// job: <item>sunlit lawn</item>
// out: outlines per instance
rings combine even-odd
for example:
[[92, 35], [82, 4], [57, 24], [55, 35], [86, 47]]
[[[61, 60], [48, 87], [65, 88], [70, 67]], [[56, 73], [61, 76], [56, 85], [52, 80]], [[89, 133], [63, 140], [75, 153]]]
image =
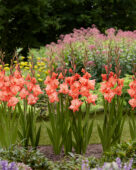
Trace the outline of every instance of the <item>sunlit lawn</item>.
[[[98, 115], [94, 117], [96, 118], [92, 118], [95, 120], [94, 125], [92, 136], [90, 142], [92, 144], [96, 143], [100, 143], [100, 142], [97, 130], [97, 125], [98, 123], [102, 124], [103, 120], [103, 114], [100, 114]], [[49, 121], [47, 122], [41, 122], [42, 126], [42, 130], [41, 134], [40, 145], [49, 145], [51, 144], [46, 130], [46, 126], [49, 126]], [[126, 119], [123, 132], [122, 137], [122, 141], [126, 141], [130, 140], [129, 125], [128, 123], [129, 119], [130, 118], [126, 118]], [[91, 121], [91, 118], [90, 119]]]

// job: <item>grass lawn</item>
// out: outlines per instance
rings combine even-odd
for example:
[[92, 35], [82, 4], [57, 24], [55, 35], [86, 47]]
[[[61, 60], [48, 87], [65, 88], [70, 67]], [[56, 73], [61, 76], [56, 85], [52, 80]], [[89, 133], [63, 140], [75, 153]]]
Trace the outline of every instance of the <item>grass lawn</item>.
[[[90, 144], [93, 144], [100, 143], [100, 141], [97, 130], [97, 125], [98, 123], [102, 124], [103, 120], [103, 114], [98, 114], [100, 115], [96, 115], [94, 119], [95, 120], [93, 130], [92, 136], [90, 142]], [[49, 120], [48, 122], [40, 122], [42, 125], [42, 129], [40, 141], [40, 145], [49, 145], [51, 144], [46, 130], [46, 126], [49, 126], [50, 122], [49, 124]], [[125, 123], [123, 132], [122, 137], [122, 141], [128, 141], [132, 138], [130, 138], [129, 127], [129, 122], [128, 124], [129, 119], [127, 116]], [[90, 119], [91, 121], [91, 118]]]

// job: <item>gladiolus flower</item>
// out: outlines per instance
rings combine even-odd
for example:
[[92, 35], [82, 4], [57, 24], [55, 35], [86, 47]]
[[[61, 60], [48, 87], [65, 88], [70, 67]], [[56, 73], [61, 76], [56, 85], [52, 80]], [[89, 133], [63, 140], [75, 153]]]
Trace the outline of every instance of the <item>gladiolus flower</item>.
[[69, 72], [72, 73], [73, 73], [73, 71], [70, 67]]
[[80, 90], [80, 94], [83, 96], [88, 97], [89, 95], [89, 90], [86, 86], [82, 86]]
[[20, 95], [21, 99], [25, 99], [27, 95], [28, 97], [29, 93], [24, 87], [20, 92], [19, 97]]
[[97, 98], [97, 95], [93, 95], [90, 93], [86, 100], [88, 103], [91, 103], [95, 105], [95, 102]]
[[136, 99], [133, 98], [129, 100], [129, 103], [133, 109], [136, 108]]
[[87, 72], [82, 76], [87, 79], [91, 78], [91, 74]]
[[50, 95], [55, 92], [55, 91], [50, 84], [48, 84], [45, 89], [45, 90], [48, 96], [49, 95]]
[[85, 74], [86, 71], [84, 71], [86, 70], [82, 68], [81, 72]]
[[115, 95], [116, 94], [112, 91], [108, 92], [110, 93], [105, 93], [104, 95], [104, 99], [108, 101], [110, 104], [112, 100]]
[[29, 94], [28, 98], [27, 99], [29, 105], [33, 105], [37, 102], [38, 98], [33, 95], [34, 94]]
[[16, 105], [19, 101], [19, 99], [15, 97], [11, 97], [8, 102], [7, 105], [10, 107], [15, 107]]
[[80, 91], [79, 93], [79, 89], [72, 89], [74, 90], [69, 90], [69, 96], [70, 96], [74, 99], [78, 98]]
[[18, 86], [11, 86], [10, 89], [12, 94], [15, 95], [20, 91], [20, 87]]
[[69, 91], [68, 86], [66, 83], [64, 83], [60, 85], [60, 88], [59, 93], [68, 94]]
[[134, 78], [134, 81], [130, 82], [129, 87], [130, 85], [130, 90], [129, 88], [128, 92], [132, 99], [129, 100], [129, 103], [133, 109], [136, 108], [136, 81]]
[[83, 102], [82, 103], [79, 99], [75, 99], [71, 101], [71, 104], [69, 108], [72, 110], [74, 111], [72, 112], [78, 111], [80, 106], [81, 106]]
[[95, 84], [95, 80], [88, 80], [87, 85], [88, 89], [93, 90], [94, 90]]
[[33, 88], [34, 84], [31, 82], [26, 82], [27, 89], [31, 92]]
[[107, 74], [101, 74], [102, 79], [103, 81], [107, 81]]
[[53, 72], [52, 75], [52, 79], [57, 79], [55, 78], [59, 75], [57, 73]]
[[49, 84], [51, 81], [51, 80], [50, 76], [47, 76], [45, 81], [44, 82], [45, 85]]
[[33, 89], [32, 89], [34, 96], [39, 96], [37, 95], [43, 94], [43, 93], [39, 85], [34, 85]]
[[62, 73], [60, 73], [58, 79], [63, 79], [64, 78]]
[[53, 92], [52, 94], [47, 97], [49, 97], [49, 101], [52, 103], [57, 102], [59, 101], [58, 94], [57, 92]]
[[121, 96], [122, 92], [122, 86], [117, 86], [114, 90], [115, 94], [119, 96]]
[[136, 96], [136, 90], [132, 89], [128, 89], [128, 92], [132, 99], [133, 98]]

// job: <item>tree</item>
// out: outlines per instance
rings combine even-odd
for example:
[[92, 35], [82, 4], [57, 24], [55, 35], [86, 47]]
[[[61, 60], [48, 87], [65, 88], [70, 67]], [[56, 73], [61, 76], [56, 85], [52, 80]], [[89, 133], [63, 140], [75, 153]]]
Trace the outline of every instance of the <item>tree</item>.
[[45, 16], [45, 9], [50, 7], [49, 6], [47, 1], [39, 0], [13, 0], [15, 1], [7, 0], [1, 0], [0, 3], [0, 47], [5, 54], [6, 55], [5, 62], [9, 62], [15, 50], [20, 47], [23, 48], [23, 53], [26, 54], [28, 49], [28, 47], [37, 47], [41, 45], [43, 40], [37, 39], [38, 35], [42, 33], [47, 35], [46, 30], [46, 26], [47, 26], [44, 20], [46, 19]]

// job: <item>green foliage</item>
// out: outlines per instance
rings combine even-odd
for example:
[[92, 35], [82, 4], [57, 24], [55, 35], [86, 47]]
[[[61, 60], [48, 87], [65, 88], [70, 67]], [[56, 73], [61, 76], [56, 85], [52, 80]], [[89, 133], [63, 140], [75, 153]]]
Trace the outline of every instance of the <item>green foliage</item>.
[[102, 128], [98, 123], [98, 133], [102, 144], [103, 150], [104, 152], [110, 150], [111, 146], [116, 144], [119, 143], [120, 143], [121, 138], [124, 124], [125, 120], [125, 116], [123, 116], [123, 99], [120, 99], [117, 95], [117, 98], [114, 98], [112, 102], [110, 103], [109, 103], [106, 101], [104, 101], [104, 119]]
[[81, 108], [79, 112], [73, 114], [72, 129], [74, 138], [73, 142], [73, 146], [77, 154], [85, 153], [88, 145], [90, 141], [91, 133], [92, 135], [93, 125], [93, 121], [89, 123], [88, 121], [89, 117], [90, 105], [88, 104], [86, 104], [86, 111], [84, 116], [82, 112], [81, 113]]
[[31, 149], [27, 150], [23, 148], [15, 146], [16, 147], [11, 147], [10, 149], [6, 150], [0, 150], [0, 159], [5, 160], [13, 161], [16, 162], [20, 162], [18, 163], [22, 162], [27, 165], [28, 165], [32, 168], [36, 170], [38, 169], [39, 170], [45, 169], [45, 170], [49, 168], [50, 163], [46, 157], [45, 159], [45, 156], [38, 151]]
[[[20, 138], [20, 140], [21, 140], [24, 147], [24, 148], [28, 149], [28, 146], [30, 142], [31, 144], [31, 145], [35, 150], [37, 146], [38, 146], [40, 138], [41, 128], [41, 124], [38, 128], [36, 125], [37, 116], [35, 111], [35, 107], [34, 109], [32, 105], [31, 107], [27, 109], [27, 108], [23, 110], [21, 108], [19, 103], [18, 105], [20, 115], [20, 119], [19, 120], [20, 124], [18, 134]], [[25, 100], [24, 106], [26, 105], [26, 101]]]
[[90, 104], [87, 104], [86, 102], [86, 113], [83, 113], [81, 110], [74, 113], [69, 109], [69, 100], [68, 98], [64, 99], [64, 97], [61, 93], [59, 99], [59, 102], [55, 105], [51, 103], [48, 104], [48, 108], [50, 121], [50, 129], [48, 126], [47, 129], [48, 135], [53, 146], [53, 147], [55, 154], [59, 154], [61, 151], [63, 145], [65, 154], [69, 154], [67, 153], [72, 152], [72, 147], [74, 148], [76, 153], [78, 154], [85, 153], [88, 145], [90, 141], [91, 133], [92, 135], [93, 125], [93, 121], [89, 122], [88, 120], [89, 118]]
[[55, 154], [60, 154], [62, 147], [62, 131], [63, 121], [63, 117], [60, 115], [64, 114], [60, 112], [59, 103], [58, 102], [57, 111], [56, 115], [55, 113], [55, 109], [53, 112], [52, 109], [53, 106], [50, 106], [50, 104], [48, 104], [49, 116], [50, 118], [51, 128], [47, 127], [47, 129], [48, 135], [53, 146], [53, 147]]
[[63, 99], [63, 95], [60, 94], [60, 102], [57, 103], [55, 108], [55, 106], [53, 104], [49, 103], [48, 106], [49, 115], [51, 127], [47, 127], [47, 131], [50, 139], [53, 146], [53, 147], [55, 154], [59, 154], [61, 152], [62, 146], [63, 144], [64, 146], [65, 155], [66, 154], [72, 151], [72, 132], [70, 116], [70, 110], [68, 108], [69, 104], [67, 102], [64, 106]]
[[132, 140], [136, 140], [136, 123], [134, 118], [135, 116], [135, 112], [136, 111], [132, 110], [130, 115], [129, 126], [131, 138]]
[[12, 146], [12, 145], [17, 143], [17, 139], [18, 135], [17, 136], [18, 130], [18, 119], [16, 118], [17, 114], [16, 109], [14, 110], [6, 108], [8, 107], [4, 104], [6, 103], [1, 103], [0, 106], [0, 147], [6, 149], [7, 149]]
[[126, 162], [130, 159], [133, 158], [133, 163], [135, 168], [136, 166], [136, 142], [134, 141], [130, 141], [128, 142], [124, 142], [120, 144], [118, 144], [115, 146], [111, 148], [110, 152], [105, 152], [101, 160], [101, 162], [108, 161], [112, 161], [116, 159], [117, 157], [122, 158], [120, 159], [124, 162]]

